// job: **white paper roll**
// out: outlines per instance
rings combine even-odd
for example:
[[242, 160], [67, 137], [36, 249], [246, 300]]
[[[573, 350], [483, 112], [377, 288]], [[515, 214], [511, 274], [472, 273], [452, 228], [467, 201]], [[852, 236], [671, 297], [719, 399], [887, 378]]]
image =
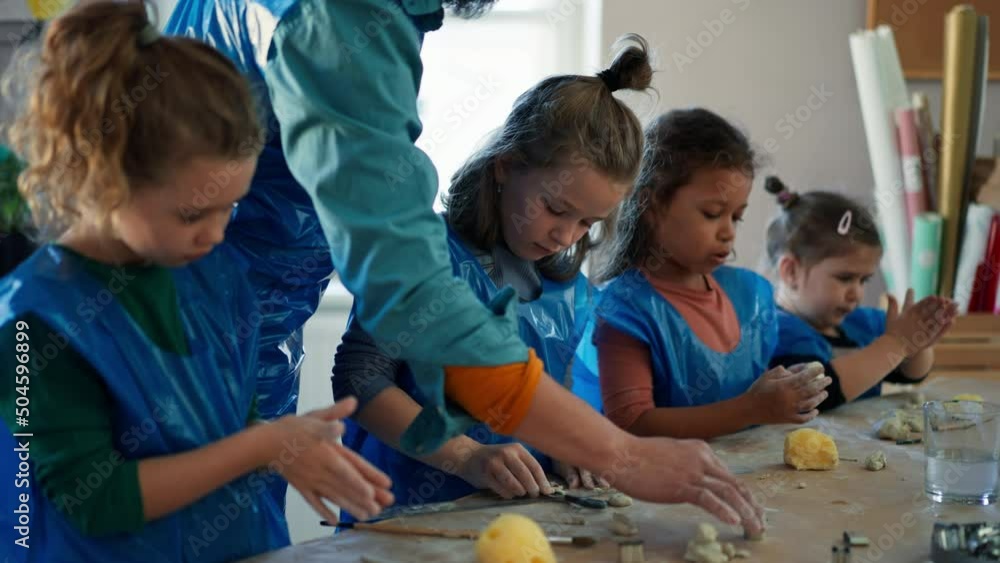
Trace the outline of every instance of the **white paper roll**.
[[911, 102], [905, 83], [892, 28], [887, 25], [881, 25], [876, 28], [876, 34], [878, 38], [879, 66], [880, 78], [885, 103], [891, 113], [900, 108], [909, 107]]
[[[910, 251], [903, 188], [902, 167], [894, 124], [893, 108], [889, 106], [884, 94], [887, 88], [883, 83], [880, 70], [883, 66], [892, 67], [889, 63], [883, 62], [880, 46], [882, 42], [874, 31], [860, 31], [850, 35], [850, 45], [868, 147], [875, 185], [875, 200], [885, 251], [882, 265], [883, 271], [891, 273], [891, 285], [888, 290], [902, 300], [909, 285]], [[904, 97], [904, 106], [908, 100]]]
[[970, 299], [975, 279], [977, 267], [984, 259], [990, 226], [995, 210], [989, 206], [973, 203], [968, 207], [954, 290], [954, 298], [958, 306], [960, 315], [968, 313]]

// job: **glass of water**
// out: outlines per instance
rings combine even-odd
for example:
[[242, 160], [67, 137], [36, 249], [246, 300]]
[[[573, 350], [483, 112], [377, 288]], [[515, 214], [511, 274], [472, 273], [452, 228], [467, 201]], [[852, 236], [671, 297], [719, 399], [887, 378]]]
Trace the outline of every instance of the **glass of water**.
[[1000, 489], [1000, 405], [974, 401], [930, 401], [924, 404], [924, 426], [923, 439], [926, 457], [925, 491], [933, 501], [942, 502], [983, 505], [995, 503]]

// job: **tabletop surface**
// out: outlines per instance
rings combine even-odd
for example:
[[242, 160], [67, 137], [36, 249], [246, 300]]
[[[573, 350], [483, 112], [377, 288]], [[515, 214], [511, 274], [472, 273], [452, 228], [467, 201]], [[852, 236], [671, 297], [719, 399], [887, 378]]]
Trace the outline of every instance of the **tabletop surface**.
[[[869, 537], [871, 546], [854, 550], [853, 562], [885, 561], [897, 563], [929, 562], [930, 534], [934, 521], [970, 522], [1000, 519], [999, 508], [940, 504], [932, 503], [924, 493], [924, 453], [922, 444], [900, 445], [875, 438], [871, 426], [885, 411], [907, 405], [912, 395], [903, 393], [845, 405], [805, 425], [834, 436], [842, 462], [832, 471], [796, 471], [783, 464], [784, 434], [800, 426], [780, 425], [759, 427], [710, 442], [714, 450], [743, 479], [766, 507], [769, 526], [766, 538], [760, 542], [744, 541], [739, 529], [714, 521], [705, 513], [689, 505], [656, 505], [637, 501], [632, 507], [597, 511], [548, 502], [391, 519], [396, 524], [455, 529], [480, 529], [502, 512], [518, 512], [537, 520], [549, 535], [587, 535], [599, 541], [590, 548], [555, 547], [560, 562], [617, 562], [619, 539], [608, 528], [613, 511], [625, 512], [638, 526], [647, 562], [682, 561], [685, 547], [700, 522], [712, 522], [720, 530], [720, 539], [752, 551], [750, 561], [829, 562], [832, 543], [847, 529]], [[473, 540], [400, 536], [364, 531], [346, 531], [334, 537], [318, 539], [246, 560], [255, 563], [331, 563], [369, 561], [376, 563], [476, 561]], [[919, 388], [928, 400], [947, 399], [958, 393], [980, 393], [987, 401], [1000, 402], [1000, 373], [983, 376], [935, 377]], [[879, 473], [865, 470], [862, 460], [878, 448], [885, 452], [889, 465]], [[463, 499], [458, 503], [473, 506], [486, 502], [481, 496]], [[568, 515], [584, 517], [586, 525], [565, 524]]]

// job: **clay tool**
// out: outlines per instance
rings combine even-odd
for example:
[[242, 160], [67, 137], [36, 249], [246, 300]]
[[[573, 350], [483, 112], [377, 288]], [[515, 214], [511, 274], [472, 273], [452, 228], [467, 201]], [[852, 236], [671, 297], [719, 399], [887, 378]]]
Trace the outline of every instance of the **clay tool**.
[[[398, 535], [407, 535], [456, 539], [478, 539], [480, 531], [468, 529], [444, 529], [415, 526], [404, 526], [386, 523], [373, 524], [358, 522], [340, 522], [333, 524], [324, 520], [319, 523], [324, 526], [335, 526], [341, 529], [352, 529], [362, 531], [368, 531]], [[585, 536], [549, 536], [548, 541], [554, 545], [570, 545], [578, 547], [591, 547], [597, 542], [593, 537]]]

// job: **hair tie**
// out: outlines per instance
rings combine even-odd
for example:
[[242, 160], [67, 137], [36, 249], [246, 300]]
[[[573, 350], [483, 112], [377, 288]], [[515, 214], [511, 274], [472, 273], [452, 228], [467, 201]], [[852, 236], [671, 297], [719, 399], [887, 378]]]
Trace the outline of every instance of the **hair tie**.
[[150, 45], [160, 38], [160, 34], [158, 30], [151, 22], [147, 22], [141, 30], [139, 31], [137, 40], [140, 47], [145, 47]]
[[614, 92], [618, 90], [622, 87], [618, 73], [609, 68], [598, 73], [597, 77], [603, 82], [610, 92]]
[[795, 192], [791, 191], [786, 188], [779, 192], [776, 196], [779, 203], [783, 209], [788, 209], [797, 202], [799, 195]]

